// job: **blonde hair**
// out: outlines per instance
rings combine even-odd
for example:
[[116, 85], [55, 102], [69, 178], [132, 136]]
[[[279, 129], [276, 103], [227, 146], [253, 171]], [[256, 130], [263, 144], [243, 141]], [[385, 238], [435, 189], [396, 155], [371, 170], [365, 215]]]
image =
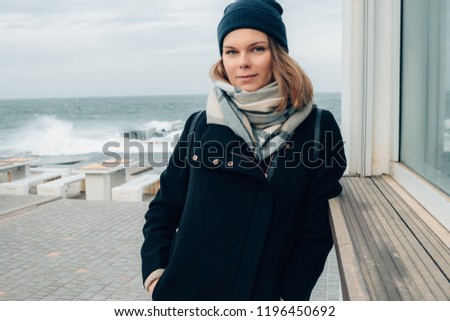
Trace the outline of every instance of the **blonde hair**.
[[[293, 58], [289, 56], [285, 49], [269, 36], [269, 47], [271, 51], [273, 70], [273, 76], [279, 87], [282, 99], [276, 111], [283, 111], [289, 104], [298, 109], [299, 109], [307, 105], [312, 102], [314, 93], [312, 82], [303, 70]], [[228, 82], [229, 80], [227, 75], [221, 58], [211, 68], [210, 73], [214, 78]]]

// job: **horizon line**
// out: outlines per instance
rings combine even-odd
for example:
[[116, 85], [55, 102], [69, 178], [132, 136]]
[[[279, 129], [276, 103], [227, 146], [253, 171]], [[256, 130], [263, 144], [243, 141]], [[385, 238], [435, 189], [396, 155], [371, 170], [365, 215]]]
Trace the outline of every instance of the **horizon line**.
[[[105, 98], [126, 98], [149, 97], [158, 97], [181, 96], [208, 96], [208, 94], [202, 93], [202, 94], [199, 93], [195, 94], [147, 94], [125, 95], [96, 95], [88, 96], [90, 95], [84, 96], [57, 96], [27, 97], [5, 98], [0, 97], [0, 100], [29, 100], [52, 99], [82, 99]], [[341, 94], [341, 91], [316, 91], [315, 94]]]

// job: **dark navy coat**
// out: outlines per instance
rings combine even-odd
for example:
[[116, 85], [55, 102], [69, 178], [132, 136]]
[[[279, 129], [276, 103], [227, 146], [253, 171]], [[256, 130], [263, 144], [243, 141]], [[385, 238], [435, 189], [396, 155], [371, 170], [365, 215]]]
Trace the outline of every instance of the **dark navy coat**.
[[323, 269], [324, 264], [333, 242], [329, 223], [328, 200], [340, 194], [341, 188], [339, 181], [345, 169], [346, 163], [341, 135], [337, 124], [332, 114], [324, 109], [321, 120], [321, 145], [318, 159], [312, 159], [316, 108], [296, 130], [289, 144], [280, 151], [276, 162], [269, 164], [276, 167], [270, 183], [266, 178], [267, 164], [257, 162], [247, 145], [226, 126], [207, 124], [204, 116], [198, 124], [196, 131], [201, 137], [192, 149], [192, 155], [187, 156], [186, 140], [187, 132], [193, 117], [188, 118], [183, 132], [166, 169], [161, 175], [160, 188], [145, 215], [146, 222], [143, 229], [145, 239], [141, 250], [143, 279], [158, 268], [166, 268], [153, 293], [153, 300], [280, 300], [308, 300], [312, 290]]

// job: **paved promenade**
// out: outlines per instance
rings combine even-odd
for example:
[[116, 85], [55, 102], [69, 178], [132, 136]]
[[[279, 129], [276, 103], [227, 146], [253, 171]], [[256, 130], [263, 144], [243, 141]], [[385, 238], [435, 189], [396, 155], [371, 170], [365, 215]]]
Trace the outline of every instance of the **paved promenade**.
[[[0, 195], [0, 301], [11, 300], [52, 300], [115, 300], [119, 301], [150, 300], [143, 288], [140, 271], [140, 247], [143, 239], [141, 231], [147, 206], [147, 202], [115, 202], [109, 201], [59, 200], [37, 196], [8, 196]], [[335, 255], [330, 255], [326, 269], [313, 294], [313, 300], [340, 300], [339, 280]]]

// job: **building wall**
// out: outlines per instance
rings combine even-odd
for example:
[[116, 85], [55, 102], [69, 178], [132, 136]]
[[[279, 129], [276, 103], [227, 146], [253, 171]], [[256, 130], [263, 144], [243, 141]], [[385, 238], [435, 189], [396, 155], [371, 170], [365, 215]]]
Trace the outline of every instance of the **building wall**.
[[446, 227], [450, 230], [450, 198], [408, 168], [400, 163], [400, 114], [401, 52], [401, 0], [343, 0], [343, 49], [342, 129], [349, 163], [347, 174], [366, 176], [389, 174], [396, 180]]
[[397, 140], [391, 138], [398, 137], [399, 67], [399, 56], [400, 48], [399, 38], [400, 28], [399, 24], [400, 4], [397, 0], [389, 1], [381, 0], [343, 0], [343, 73], [342, 114], [346, 116], [342, 118], [343, 134], [347, 142], [346, 147], [349, 160], [349, 167], [348, 174], [368, 176], [386, 174], [390, 173], [390, 161], [398, 159], [398, 147]]

